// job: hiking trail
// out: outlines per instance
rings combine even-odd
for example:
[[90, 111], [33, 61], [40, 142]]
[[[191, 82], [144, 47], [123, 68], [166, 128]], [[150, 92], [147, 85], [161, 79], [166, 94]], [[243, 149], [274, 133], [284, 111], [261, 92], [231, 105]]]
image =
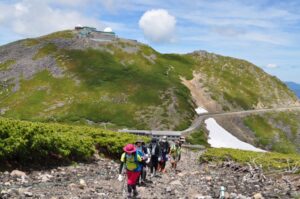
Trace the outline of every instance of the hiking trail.
[[[199, 156], [203, 151], [194, 151], [183, 149], [182, 155], [182, 159], [178, 164], [178, 173], [170, 171], [170, 162], [167, 163], [167, 173], [161, 174], [160, 172], [157, 177], [150, 178], [149, 171], [146, 179], [150, 180], [145, 187], [138, 187], [139, 198], [150, 198], [165, 199], [184, 198], [201, 199], [218, 198], [220, 193], [220, 187], [224, 186], [226, 189], [225, 193], [227, 197], [244, 199], [263, 196], [266, 198], [289, 198], [293, 192], [299, 191], [300, 186], [300, 178], [291, 177], [289, 180], [287, 177], [277, 177], [267, 176], [264, 181], [257, 175], [251, 176], [247, 168], [233, 163], [229, 163], [221, 165], [211, 164], [200, 164], [198, 160]], [[124, 198], [123, 190], [126, 186], [124, 180], [120, 183], [117, 179], [119, 163], [99, 156], [96, 161], [88, 164], [84, 163], [80, 163], [75, 165], [55, 168], [41, 171], [32, 171], [24, 172], [16, 170], [11, 172], [0, 172], [0, 198], [30, 198], [53, 199], [69, 199]]]

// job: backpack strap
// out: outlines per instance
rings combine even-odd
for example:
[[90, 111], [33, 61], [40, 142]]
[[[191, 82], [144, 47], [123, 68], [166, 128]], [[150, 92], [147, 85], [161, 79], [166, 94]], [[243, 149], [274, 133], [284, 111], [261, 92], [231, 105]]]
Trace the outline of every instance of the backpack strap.
[[[138, 155], [136, 151], [134, 157], [134, 162], [138, 162], [137, 157], [137, 156]], [[127, 154], [125, 152], [124, 163], [126, 163], [127, 159]]]

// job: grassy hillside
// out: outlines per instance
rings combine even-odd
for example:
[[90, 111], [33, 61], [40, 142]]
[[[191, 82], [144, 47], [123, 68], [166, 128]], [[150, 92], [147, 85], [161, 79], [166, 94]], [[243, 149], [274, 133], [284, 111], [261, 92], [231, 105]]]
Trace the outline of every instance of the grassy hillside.
[[300, 112], [289, 112], [267, 113], [259, 115], [245, 117], [244, 120], [245, 125], [251, 129], [254, 133], [256, 137], [256, 145], [263, 148], [274, 151], [285, 153], [293, 153], [300, 152], [300, 126], [299, 122], [300, 118]]
[[206, 87], [211, 96], [212, 99], [218, 102], [218, 104], [222, 105], [224, 111], [235, 109], [250, 109], [266, 107], [272, 107], [281, 106], [294, 103], [297, 99], [294, 93], [288, 89], [286, 85], [278, 79], [269, 75], [256, 66], [244, 60], [221, 56], [200, 51], [191, 54], [196, 61], [197, 66], [196, 70], [201, 74], [201, 82], [204, 87]]
[[194, 110], [195, 106], [189, 90], [181, 82], [180, 77], [190, 80], [193, 76], [193, 72], [201, 74], [201, 83], [208, 94], [226, 110], [241, 109], [249, 109], [268, 106], [278, 106], [295, 102], [296, 97], [285, 85], [275, 78], [268, 75], [252, 64], [245, 61], [203, 52], [183, 55], [173, 54], [161, 54], [148, 46], [131, 40], [120, 39], [110, 42], [97, 42], [87, 39], [78, 39], [75, 31], [62, 31], [38, 38], [19, 41], [0, 47], [0, 53], [5, 54], [0, 59], [2, 74], [1, 78], [0, 109], [2, 116], [26, 120], [39, 121], [48, 121], [97, 125], [114, 129], [122, 127], [144, 129], [174, 129], [179, 130], [187, 128], [196, 115]]

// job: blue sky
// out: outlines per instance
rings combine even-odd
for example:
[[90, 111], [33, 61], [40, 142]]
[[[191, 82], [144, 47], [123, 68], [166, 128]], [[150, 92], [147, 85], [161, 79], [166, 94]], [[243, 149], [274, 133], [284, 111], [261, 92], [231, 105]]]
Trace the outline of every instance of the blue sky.
[[102, 29], [109, 26], [121, 37], [136, 39], [153, 47], [160, 52], [167, 52], [184, 53], [196, 50], [203, 50], [229, 56], [245, 59], [261, 67], [267, 72], [285, 81], [292, 81], [300, 83], [300, 0], [200, 0], [196, 1], [190, 0], [97, 0], [0, 0], [0, 45], [8, 43], [18, 39], [33, 37], [68, 28], [73, 28], [76, 24], [89, 25]]

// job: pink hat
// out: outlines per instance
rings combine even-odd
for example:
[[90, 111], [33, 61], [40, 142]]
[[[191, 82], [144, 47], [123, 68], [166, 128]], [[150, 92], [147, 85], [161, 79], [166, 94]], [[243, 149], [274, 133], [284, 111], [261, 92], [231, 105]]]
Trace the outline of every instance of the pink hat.
[[125, 152], [130, 154], [131, 153], [135, 152], [136, 151], [136, 147], [132, 144], [127, 144], [123, 149]]

